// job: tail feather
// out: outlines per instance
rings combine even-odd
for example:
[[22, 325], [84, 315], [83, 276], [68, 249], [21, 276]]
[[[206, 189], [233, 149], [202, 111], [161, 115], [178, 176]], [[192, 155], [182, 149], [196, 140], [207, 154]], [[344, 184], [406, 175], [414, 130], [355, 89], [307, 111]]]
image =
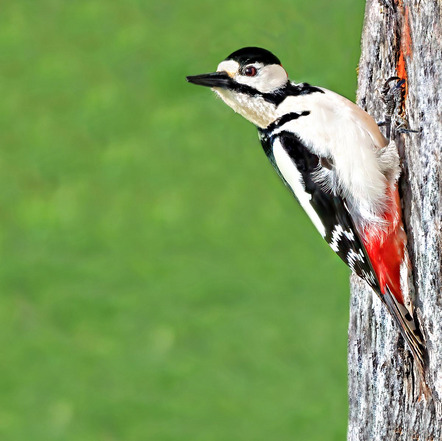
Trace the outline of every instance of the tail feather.
[[412, 315], [404, 305], [400, 304], [387, 286], [383, 297], [386, 305], [391, 315], [399, 327], [401, 333], [413, 355], [415, 360], [420, 364], [419, 369], [423, 375], [427, 359], [427, 355], [423, 336], [419, 328], [418, 322], [414, 319]]

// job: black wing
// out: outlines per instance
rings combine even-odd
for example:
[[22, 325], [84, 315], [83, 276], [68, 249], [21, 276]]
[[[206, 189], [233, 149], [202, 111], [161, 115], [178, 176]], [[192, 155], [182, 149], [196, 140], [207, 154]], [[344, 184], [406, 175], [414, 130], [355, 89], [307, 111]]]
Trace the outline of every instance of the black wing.
[[280, 141], [285, 151], [290, 157], [303, 179], [304, 190], [311, 196], [310, 203], [320, 218], [325, 230], [325, 239], [336, 253], [355, 273], [366, 281], [376, 292], [380, 295], [380, 286], [366, 250], [356, 228], [343, 198], [327, 190], [320, 184], [313, 179], [321, 166], [332, 166], [327, 162], [327, 158], [321, 158], [310, 151], [294, 133], [284, 131], [272, 136], [272, 130], [260, 130], [260, 138], [265, 152], [274, 167], [285, 184], [290, 187], [277, 165], [273, 153], [273, 147], [276, 140]]

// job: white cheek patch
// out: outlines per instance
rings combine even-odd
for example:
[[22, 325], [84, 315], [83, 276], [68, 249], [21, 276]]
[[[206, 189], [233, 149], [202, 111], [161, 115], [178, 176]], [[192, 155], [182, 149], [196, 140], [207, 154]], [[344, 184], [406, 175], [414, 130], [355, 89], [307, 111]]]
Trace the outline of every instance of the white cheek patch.
[[217, 72], [226, 72], [229, 76], [234, 77], [237, 73], [239, 69], [239, 63], [233, 60], [227, 60], [220, 63], [217, 68]]
[[311, 205], [310, 201], [312, 196], [308, 193], [305, 190], [303, 179], [301, 174], [284, 148], [279, 140], [275, 140], [273, 148], [273, 153], [276, 164], [281, 174], [292, 190], [299, 202], [323, 238], [326, 234], [324, 225], [316, 212]]
[[250, 77], [238, 74], [234, 79], [239, 83], [244, 84], [254, 88], [262, 93], [269, 93], [282, 87], [287, 83], [288, 79], [287, 73], [282, 66], [275, 64], [264, 66], [261, 64], [252, 64], [258, 69], [258, 73], [255, 77]]

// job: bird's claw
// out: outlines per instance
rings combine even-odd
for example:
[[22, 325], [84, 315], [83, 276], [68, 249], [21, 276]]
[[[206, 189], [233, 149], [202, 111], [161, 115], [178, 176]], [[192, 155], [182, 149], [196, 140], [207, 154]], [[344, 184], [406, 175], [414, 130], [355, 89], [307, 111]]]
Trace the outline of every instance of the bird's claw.
[[405, 117], [405, 112], [404, 103], [406, 87], [406, 80], [396, 76], [392, 76], [386, 80], [380, 92], [381, 94], [381, 98], [385, 105], [385, 120], [378, 123], [379, 126], [386, 126], [386, 136], [389, 140], [392, 133], [393, 135], [400, 133], [419, 133], [419, 130], [414, 130], [408, 127], [408, 123]]

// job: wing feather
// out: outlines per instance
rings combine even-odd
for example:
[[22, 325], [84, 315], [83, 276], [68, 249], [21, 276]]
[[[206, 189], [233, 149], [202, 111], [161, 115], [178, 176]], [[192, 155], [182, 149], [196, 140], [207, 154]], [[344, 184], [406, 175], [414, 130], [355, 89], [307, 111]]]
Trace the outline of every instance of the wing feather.
[[[261, 141], [266, 152], [273, 165], [284, 182], [292, 191], [321, 234], [340, 258], [358, 275], [365, 280], [374, 289], [379, 293], [379, 283], [363, 243], [355, 226], [345, 201], [339, 194], [335, 194], [330, 190], [325, 189], [323, 185], [315, 181], [314, 177], [322, 167], [320, 157], [308, 149], [295, 134], [288, 132], [280, 132], [274, 137], [262, 136]], [[281, 149], [285, 152], [289, 162], [282, 156]], [[329, 166], [329, 162], [324, 162]]]

